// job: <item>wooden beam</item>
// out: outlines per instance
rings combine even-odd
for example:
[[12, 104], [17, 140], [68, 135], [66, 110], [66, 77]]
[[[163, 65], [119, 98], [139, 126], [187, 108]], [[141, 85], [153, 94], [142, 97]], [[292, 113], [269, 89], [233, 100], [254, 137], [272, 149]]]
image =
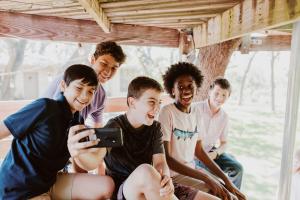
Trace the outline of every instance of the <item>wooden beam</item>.
[[204, 18], [209, 18], [217, 16], [216, 12], [217, 13], [222, 11], [220, 10], [219, 10], [213, 9], [215, 10], [203, 11], [198, 12], [196, 11], [181, 12], [171, 13], [166, 13], [148, 14], [139, 15], [125, 16], [114, 16], [110, 17], [110, 20], [114, 21], [115, 20], [132, 20], [147, 19], [154, 18], [158, 19], [162, 19], [162, 20], [166, 18], [169, 19], [189, 19]]
[[152, 17], [147, 17], [139, 16], [135, 18], [130, 18], [128, 19], [127, 17], [117, 18], [111, 18], [111, 22], [116, 23], [133, 23], [140, 22], [157, 21], [161, 20], [161, 23], [165, 23], [168, 20], [193, 20], [191, 19], [198, 20], [203, 20], [207, 21], [208, 18], [216, 16], [216, 14], [212, 14], [188, 15], [176, 15], [172, 14], [174, 15], [168, 15]]
[[300, 0], [246, 0], [241, 3], [213, 18], [212, 18], [206, 23], [196, 27], [193, 29], [195, 42], [197, 48], [218, 43], [235, 38], [237, 38], [255, 31], [268, 29], [287, 24], [291, 23], [295, 21], [300, 20]]
[[[106, 8], [105, 11], [108, 12], [115, 12], [130, 11], [151, 10], [163, 8], [167, 8], [174, 9], [184, 7], [190, 7], [191, 9], [194, 7], [199, 7], [199, 9], [209, 9], [220, 8], [224, 8], [224, 10], [237, 4], [239, 3], [235, 0], [236, 1], [228, 0], [216, 0], [204, 1], [202, 0], [198, 1], [194, 1], [188, 0], [190, 1], [167, 2], [161, 3], [145, 4], [128, 6], [120, 7], [120, 6], [112, 8]], [[142, 2], [144, 1], [139, 1]]]
[[[162, 3], [184, 2], [188, 2], [187, 1], [177, 0], [141, 0], [143, 1], [139, 0], [121, 1], [109, 2], [103, 2], [103, 0], [102, 0], [101, 7], [104, 8], [111, 8], [133, 6], [142, 5], [146, 5]], [[221, 1], [219, 0], [189, 0], [189, 2], [200, 2], [204, 3], [206, 2], [207, 4], [211, 3], [215, 1]], [[229, 1], [231, 0], [226, 0]], [[234, 0], [236, 1], [238, 0]]]
[[19, 13], [3, 12], [0, 11], [0, 35], [10, 37], [18, 37], [30, 39], [79, 42], [92, 43], [97, 43], [105, 41], [115, 41], [123, 44], [153, 46], [178, 47], [179, 39], [179, 31], [172, 29], [145, 26], [116, 24], [112, 24], [111, 31], [109, 34], [102, 31], [99, 27], [96, 22], [88, 20], [70, 19], [55, 17], [24, 14]]
[[200, 11], [214, 9], [223, 9], [225, 10], [237, 4], [236, 2], [227, 2], [229, 3], [225, 3], [217, 4], [219, 3], [211, 4], [204, 4], [206, 5], [198, 4], [194, 4], [190, 5], [188, 2], [186, 5], [177, 6], [173, 6], [173, 7], [167, 5], [163, 7], [157, 7], [153, 8], [149, 6], [147, 7], [143, 6], [139, 8], [140, 7], [133, 7], [137, 9], [133, 10], [131, 7], [129, 10], [124, 10], [111, 8], [109, 9], [105, 9], [105, 11], [108, 17], [119, 16], [130, 16], [140, 14], [144, 15], [145, 14], [165, 13], [172, 12], [181, 12]]
[[107, 16], [106, 15], [100, 5], [100, 2], [97, 0], [78, 0], [79, 2], [92, 17], [98, 24], [103, 30], [105, 33], [109, 33], [110, 31], [110, 23]]
[[159, 20], [155, 20], [151, 21], [151, 20], [146, 21], [132, 22], [133, 24], [137, 24], [141, 25], [145, 24], [150, 25], [154, 25], [154, 27], [157, 23], [157, 25], [166, 24], [179, 25], [184, 24], [188, 25], [186, 24], [199, 24], [206, 23], [204, 22], [206, 21], [198, 19], [200, 20], [167, 20], [163, 21]]
[[291, 48], [291, 35], [272, 35], [274, 36], [260, 37], [251, 37], [250, 40], [249, 51], [289, 51]]

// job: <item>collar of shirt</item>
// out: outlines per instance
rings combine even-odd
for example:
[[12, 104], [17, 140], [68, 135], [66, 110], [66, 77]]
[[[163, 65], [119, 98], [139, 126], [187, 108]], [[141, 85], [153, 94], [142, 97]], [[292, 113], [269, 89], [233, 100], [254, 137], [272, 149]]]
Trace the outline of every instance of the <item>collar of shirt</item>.
[[[62, 108], [65, 119], [69, 119], [67, 120], [72, 121], [74, 120], [72, 119], [80, 119], [79, 112], [75, 112], [74, 115], [71, 111], [70, 106], [62, 92], [58, 95], [58, 96], [56, 100], [58, 101], [61, 106], [61, 108]], [[77, 120], [79, 121], [81, 120]]]

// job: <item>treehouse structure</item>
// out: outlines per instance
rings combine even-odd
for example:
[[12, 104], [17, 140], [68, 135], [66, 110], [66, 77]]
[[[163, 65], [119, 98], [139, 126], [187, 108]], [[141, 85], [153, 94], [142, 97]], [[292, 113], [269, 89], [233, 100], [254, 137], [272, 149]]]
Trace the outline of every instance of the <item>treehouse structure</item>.
[[[233, 51], [239, 50], [244, 53], [251, 51], [272, 50], [291, 50], [291, 58], [284, 135], [279, 196], [279, 200], [288, 199], [290, 192], [292, 157], [294, 146], [299, 98], [300, 84], [300, 0], [51, 0], [26, 0], [20, 1], [0, 0], [0, 37], [17, 37], [38, 40], [67, 41], [82, 43], [97, 43], [105, 41], [115, 41], [121, 44], [152, 46], [173, 47], [179, 48], [182, 55], [188, 60], [192, 58], [195, 53], [194, 49], [199, 49], [198, 66], [207, 78], [198, 99], [206, 98], [208, 86], [216, 76], [223, 75]], [[7, 115], [26, 103], [22, 101], [14, 102], [0, 102], [0, 112], [1, 120]], [[109, 99], [106, 112], [123, 111], [127, 107], [124, 99]], [[0, 153], [4, 154], [9, 144], [6, 140], [7, 144], [0, 142]], [[254, 32], [264, 33], [266, 37], [256, 37], [249, 35]]]

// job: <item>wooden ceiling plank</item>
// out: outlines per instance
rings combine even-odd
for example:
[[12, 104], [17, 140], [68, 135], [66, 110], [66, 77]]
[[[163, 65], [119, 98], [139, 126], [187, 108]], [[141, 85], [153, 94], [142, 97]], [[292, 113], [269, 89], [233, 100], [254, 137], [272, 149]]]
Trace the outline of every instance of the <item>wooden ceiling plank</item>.
[[198, 26], [193, 29], [195, 43], [197, 48], [218, 43], [236, 38], [243, 36], [252, 32], [269, 29], [279, 26], [287, 24], [300, 20], [300, 0], [282, 1], [284, 0], [266, 0], [262, 1], [258, 0], [245, 0], [239, 4], [215, 17], [210, 19], [207, 23]]
[[68, 12], [81, 11], [83, 13], [85, 12], [84, 8], [83, 8], [80, 6], [75, 6], [77, 7], [61, 8], [50, 9], [46, 9], [38, 10], [40, 9], [34, 10], [29, 10], [21, 11], [21, 10], [17, 12], [21, 12], [27, 14], [41, 14], [45, 15], [49, 13], [49, 14], [54, 13], [64, 12]]
[[108, 17], [119, 16], [130, 16], [139, 14], [141, 15], [148, 14], [163, 13], [170, 12], [168, 13], [174, 12], [197, 11], [215, 9], [220, 9], [224, 8], [224, 10], [229, 9], [227, 8], [232, 7], [237, 4], [235, 3], [227, 3], [225, 7], [224, 4], [218, 4], [204, 5], [196, 6], [198, 5], [190, 6], [185, 6], [175, 7], [165, 8], [149, 9], [145, 9], [129, 11], [113, 12], [109, 12], [107, 11], [106, 13]]
[[133, 0], [129, 1], [119, 1], [115, 2], [101, 3], [101, 7], [104, 8], [112, 8], [119, 7], [134, 6], [138, 5], [153, 4], [160, 3], [173, 2], [177, 2], [180, 0], [141, 0]]
[[163, 13], [151, 14], [141, 15], [123, 16], [117, 16], [109, 17], [110, 20], [129, 20], [140, 19], [157, 18], [170, 18], [175, 17], [173, 18], [186, 17], [197, 18], [198, 16], [201, 17], [214, 17], [219, 14], [215, 14], [221, 12], [220, 10], [211, 10], [209, 11], [193, 11], [185, 12], [167, 13]]
[[[169, 22], [154, 21], [152, 22], [148, 22], [147, 25], [154, 25], [152, 26], [159, 25], [187, 25], [191, 24], [194, 25], [199, 24], [197, 25], [202, 24], [206, 22], [194, 21], [187, 21], [175, 22], [177, 21]], [[146, 24], [143, 22], [139, 22], [134, 24], [141, 25]]]
[[103, 30], [104, 32], [109, 33], [110, 31], [110, 23], [108, 18], [104, 12], [104, 10], [102, 9], [98, 0], [78, 0], [79, 2], [86, 10], [91, 16], [98, 24]]
[[143, 5], [137, 6], [121, 7], [105, 9], [104, 8], [105, 12], [110, 13], [124, 12], [144, 10], [151, 10], [164, 8], [165, 9], [169, 8], [170, 9], [174, 9], [182, 7], [197, 7], [200, 9], [213, 9], [214, 7], [223, 8], [225, 9], [229, 7], [232, 7], [238, 3], [230, 1], [222, 2], [211, 0], [213, 1], [209, 3], [205, 2], [200, 2], [188, 1], [178, 2], [160, 3]]
[[166, 20], [172, 20], [195, 19], [199, 19], [203, 20], [203, 18], [209, 18], [214, 17], [217, 15], [215, 14], [204, 14], [200, 15], [165, 15], [161, 16], [157, 15], [157, 17], [148, 17], [132, 19], [121, 18], [117, 19], [110, 19], [112, 23], [129, 23], [140, 22], [144, 21], [145, 22], [155, 20], [159, 20], [163, 21]]
[[144, 7], [158, 8], [162, 6], [176, 6], [183, 5], [187, 3], [191, 5], [195, 4], [196, 3], [208, 4], [217, 3], [222, 3], [234, 2], [238, 3], [240, 1], [236, 0], [188, 0], [190, 1], [182, 0], [134, 0], [132, 1], [123, 1], [107, 3], [102, 3], [101, 6], [102, 8], [107, 9], [141, 9]]
[[111, 25], [111, 33], [106, 33], [101, 30], [95, 21], [87, 20], [79, 20], [55, 17], [24, 14], [21, 13], [5, 12], [0, 11], [0, 35], [8, 37], [18, 37], [30, 39], [62, 41], [92, 43], [97, 43], [105, 41], [115, 41], [124, 44], [138, 45], [155, 46], [178, 47], [179, 36], [179, 32], [173, 29], [143, 26], [134, 25], [114, 24]]

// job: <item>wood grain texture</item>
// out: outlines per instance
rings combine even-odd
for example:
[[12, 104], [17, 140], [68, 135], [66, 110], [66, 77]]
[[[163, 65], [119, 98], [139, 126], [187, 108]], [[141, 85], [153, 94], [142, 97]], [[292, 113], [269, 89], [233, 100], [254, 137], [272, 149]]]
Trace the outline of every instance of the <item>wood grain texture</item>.
[[75, 42], [96, 43], [107, 41], [115, 41], [121, 44], [155, 46], [178, 47], [179, 37], [179, 32], [175, 29], [151, 27], [134, 25], [116, 24], [112, 24], [111, 29], [111, 33], [106, 33], [101, 30], [95, 21], [75, 19], [68, 19], [50, 16], [44, 16], [7, 12], [0, 12], [0, 35], [11, 37], [18, 37], [30, 39], [44, 40], [65, 41]]
[[291, 23], [295, 21], [300, 20], [300, 0], [246, 0], [241, 3], [228, 10], [217, 16], [212, 18], [206, 23], [198, 26], [193, 29], [196, 47], [199, 48], [201, 47], [218, 43], [235, 38], [237, 38], [255, 31], [264, 30]]

